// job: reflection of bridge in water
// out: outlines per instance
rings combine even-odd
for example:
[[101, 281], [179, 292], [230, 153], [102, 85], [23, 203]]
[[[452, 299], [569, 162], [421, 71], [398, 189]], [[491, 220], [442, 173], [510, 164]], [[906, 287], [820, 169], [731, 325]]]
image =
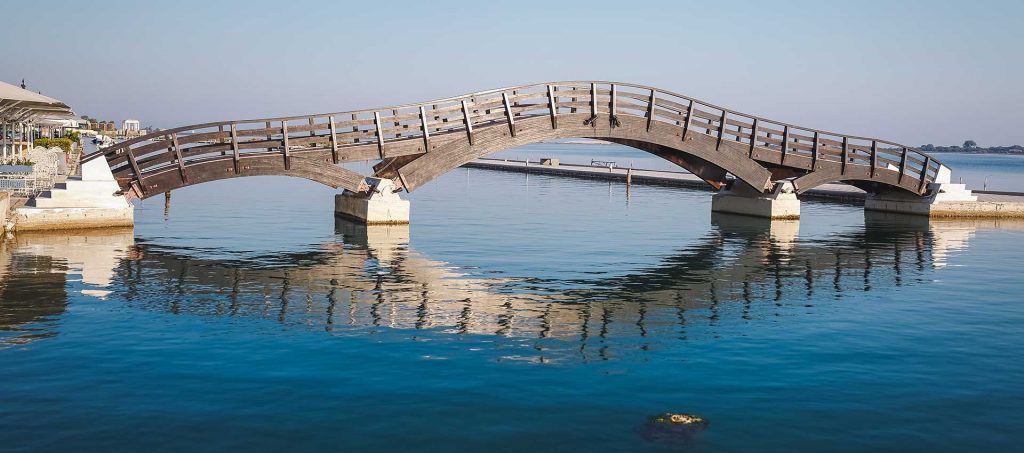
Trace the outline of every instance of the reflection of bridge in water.
[[31, 330], [30, 322], [60, 316], [68, 302], [63, 273], [82, 274], [83, 292], [97, 296], [114, 295], [132, 307], [175, 313], [274, 319], [283, 323], [320, 326], [328, 330], [354, 328], [439, 329], [451, 333], [494, 334], [522, 338], [555, 338], [603, 348], [616, 337], [687, 337], [689, 328], [735, 318], [752, 319], [780, 314], [792, 308], [806, 310], [807, 301], [824, 293], [840, 298], [843, 294], [917, 284], [946, 262], [949, 253], [965, 246], [977, 228], [1006, 224], [929, 222], [908, 228], [903, 217], [894, 222], [869, 216], [866, 228], [812, 242], [797, 241], [795, 223], [773, 222], [768, 229], [749, 218], [715, 216], [713, 229], [701, 240], [662, 259], [657, 265], [616, 277], [585, 281], [477, 277], [422, 256], [409, 248], [408, 226], [366, 227], [339, 221], [337, 228], [344, 242], [324, 244], [313, 251], [243, 260], [197, 258], [146, 244], [133, 246], [131, 233], [69, 237], [20, 235], [3, 249], [1, 275], [0, 330], [22, 331], [28, 336], [46, 336]]

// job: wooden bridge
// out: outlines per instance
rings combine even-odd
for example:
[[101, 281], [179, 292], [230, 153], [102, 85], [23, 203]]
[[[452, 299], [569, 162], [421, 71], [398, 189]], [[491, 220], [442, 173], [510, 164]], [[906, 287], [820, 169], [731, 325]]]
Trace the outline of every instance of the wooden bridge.
[[[628, 83], [596, 81], [572, 81], [509, 87], [438, 100], [376, 109], [300, 116], [206, 123], [168, 129], [123, 142], [84, 157], [85, 161], [104, 157], [126, 196], [145, 198], [189, 185], [241, 176], [282, 175], [299, 177], [358, 193], [368, 191], [367, 176], [394, 180], [394, 187], [410, 191], [465, 163], [491, 153], [540, 141], [569, 138], [593, 138], [627, 145], [656, 155], [687, 169], [717, 189], [727, 183], [727, 174], [763, 193], [772, 190], [775, 181], [791, 178], [797, 194], [830, 182], [844, 182], [874, 193], [891, 189], [924, 197], [931, 183], [947, 178], [949, 170], [934, 158], [911, 147], [889, 141], [818, 130], [746, 114], [661, 89]], [[362, 175], [337, 164], [378, 159], [373, 175]]]

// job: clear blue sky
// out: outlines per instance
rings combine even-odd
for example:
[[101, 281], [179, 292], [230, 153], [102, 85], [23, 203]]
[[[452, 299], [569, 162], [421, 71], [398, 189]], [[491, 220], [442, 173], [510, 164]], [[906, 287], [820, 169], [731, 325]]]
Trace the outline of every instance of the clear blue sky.
[[139, 118], [145, 125], [168, 127], [205, 121], [367, 108], [437, 98], [508, 85], [570, 79], [606, 79], [654, 85], [747, 112], [819, 128], [880, 137], [910, 144], [958, 144], [973, 138], [982, 145], [1024, 143], [1024, 1], [952, 2], [928, 1], [787, 2], [679, 1], [558, 2], [554, 1], [460, 2], [208, 1], [161, 2], [9, 2], [0, 8], [0, 80], [18, 84], [24, 76], [32, 89], [68, 102], [79, 113], [107, 119]]

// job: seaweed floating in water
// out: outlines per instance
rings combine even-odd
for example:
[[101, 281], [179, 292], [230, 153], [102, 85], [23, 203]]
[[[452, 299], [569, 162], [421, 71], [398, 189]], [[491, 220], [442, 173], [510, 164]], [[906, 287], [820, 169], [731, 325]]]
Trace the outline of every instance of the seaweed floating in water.
[[665, 413], [649, 417], [642, 430], [645, 438], [655, 441], [678, 443], [693, 441], [697, 435], [707, 427], [709, 423], [706, 419], [692, 414], [670, 413]]

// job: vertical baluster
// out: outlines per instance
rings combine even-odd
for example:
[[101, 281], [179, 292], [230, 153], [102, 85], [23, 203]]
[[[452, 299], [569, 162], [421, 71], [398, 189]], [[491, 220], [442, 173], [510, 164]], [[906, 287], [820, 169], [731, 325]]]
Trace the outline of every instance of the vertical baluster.
[[723, 109], [719, 122], [719, 127], [718, 131], [717, 138], [716, 150], [720, 149], [721, 143], [722, 143], [726, 126], [727, 111]]
[[233, 157], [233, 163], [235, 175], [240, 173], [240, 152], [238, 143], [237, 132], [237, 128], [235, 123], [230, 124], [230, 134]]
[[694, 109], [694, 101], [691, 99], [688, 106], [685, 120], [683, 129], [682, 140], [685, 141], [687, 140], [687, 136], [691, 125]]
[[752, 126], [749, 150], [749, 157], [753, 159], [755, 149], [758, 132], [759, 126], [759, 120], [754, 117]]
[[557, 129], [557, 109], [556, 102], [555, 89], [552, 85], [548, 85], [548, 89], [549, 107], [552, 129]]
[[474, 144], [473, 139], [473, 135], [472, 122], [467, 104], [465, 100], [462, 100], [461, 102], [464, 119], [468, 140], [471, 146]]
[[846, 170], [848, 159], [849, 161], [848, 154], [848, 137], [844, 136], [842, 139], [842, 143], [841, 158], [842, 159], [841, 166], [841, 174], [844, 175], [846, 174]]
[[384, 146], [384, 136], [381, 124], [381, 121], [379, 112], [374, 112], [374, 121], [377, 141], [379, 156], [380, 159], [384, 159], [385, 155]]
[[[351, 114], [351, 119], [353, 123], [352, 130], [352, 132], [359, 132], [360, 128], [357, 121], [357, 115], [358, 114], [355, 113]], [[353, 139], [355, 143], [359, 143], [361, 138], [357, 137]]]
[[503, 102], [507, 118], [508, 126], [512, 137], [516, 137], [516, 131], [514, 121], [513, 114], [507, 93], [502, 93]]
[[610, 115], [612, 116], [616, 115], [616, 106], [617, 108], [616, 99], [616, 94], [617, 90], [615, 84], [611, 84], [610, 89], [610, 105], [609, 109], [610, 111]]
[[781, 148], [780, 165], [784, 165], [789, 145], [789, 125], [784, 126], [783, 134], [781, 142], [782, 146]]
[[871, 166], [870, 175], [873, 179], [875, 177], [877, 165], [877, 141], [872, 140], [871, 146], [870, 165]]
[[647, 113], [647, 123], [646, 128], [649, 133], [651, 129], [654, 116], [654, 110], [656, 101], [656, 97], [655, 90], [651, 88], [649, 98], [649, 103]]
[[285, 170], [290, 170], [290, 152], [288, 127], [287, 120], [282, 120], [281, 122], [282, 126], [281, 127], [283, 138], [283, 154], [284, 158]]
[[330, 136], [330, 142], [332, 153], [332, 162], [335, 164], [339, 163], [339, 158], [337, 138], [337, 133], [335, 119], [334, 115], [330, 115], [328, 119]]
[[812, 146], [812, 157], [811, 170], [816, 172], [819, 156], [819, 131], [814, 131], [813, 138], [814, 142]]
[[419, 107], [421, 123], [421, 127], [423, 135], [424, 149], [424, 153], [429, 152], [430, 146], [430, 141], [429, 128], [427, 122], [427, 118], [424, 106]]
[[907, 147], [903, 147], [901, 154], [900, 167], [899, 171], [900, 173], [898, 179], [898, 184], [901, 184], [905, 173], [906, 173], [906, 167], [908, 151]]
[[930, 163], [930, 156], [926, 155], [920, 174], [919, 180], [918, 193], [924, 190], [926, 183], [927, 175]]
[[171, 139], [179, 171], [180, 179], [181, 177], [182, 182], [187, 184], [187, 178], [181, 153], [178, 140], [176, 133], [171, 135]]

